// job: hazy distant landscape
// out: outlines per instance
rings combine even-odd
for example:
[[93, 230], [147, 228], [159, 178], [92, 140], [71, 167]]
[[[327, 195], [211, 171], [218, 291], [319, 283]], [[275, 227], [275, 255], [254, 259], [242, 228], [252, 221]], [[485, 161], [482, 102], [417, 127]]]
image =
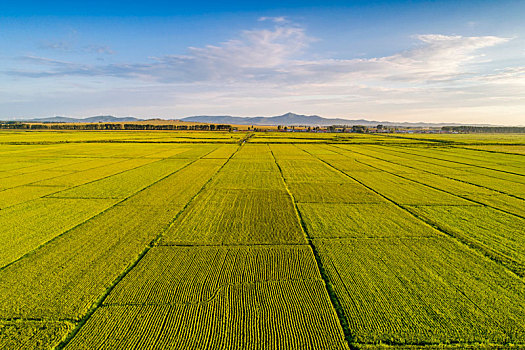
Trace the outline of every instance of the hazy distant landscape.
[[[378, 121], [363, 119], [357, 119], [325, 118], [315, 115], [311, 116], [295, 114], [290, 112], [279, 116], [265, 117], [244, 117], [222, 116], [193, 116], [176, 119], [185, 122], [192, 122], [214, 124], [273, 126], [281, 125], [286, 126], [303, 126], [356, 125], [375, 126], [379, 124], [390, 126], [423, 127], [455, 126], [460, 125], [487, 126], [498, 126], [490, 124], [472, 124], [450, 123], [407, 122]], [[11, 121], [49, 123], [84, 123], [117, 122], [125, 122], [144, 121], [149, 119], [141, 119], [133, 117], [98, 116], [82, 118], [76, 118], [55, 116], [57, 117], [39, 118], [29, 118], [5, 119]], [[167, 120], [167, 118], [155, 118], [155, 120]]]

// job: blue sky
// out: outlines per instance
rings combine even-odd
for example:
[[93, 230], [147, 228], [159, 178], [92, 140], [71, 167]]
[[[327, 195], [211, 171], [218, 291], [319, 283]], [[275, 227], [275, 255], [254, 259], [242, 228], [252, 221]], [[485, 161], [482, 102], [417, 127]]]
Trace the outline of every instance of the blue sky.
[[120, 1], [21, 1], [0, 3], [0, 119], [60, 115], [81, 117], [102, 114], [121, 116], [176, 118], [200, 114], [249, 116], [282, 114], [289, 111], [332, 117], [401, 121], [453, 122], [525, 125], [525, 1], [266, 1], [262, 4], [235, 1], [181, 2], [151, 0], [146, 2]]

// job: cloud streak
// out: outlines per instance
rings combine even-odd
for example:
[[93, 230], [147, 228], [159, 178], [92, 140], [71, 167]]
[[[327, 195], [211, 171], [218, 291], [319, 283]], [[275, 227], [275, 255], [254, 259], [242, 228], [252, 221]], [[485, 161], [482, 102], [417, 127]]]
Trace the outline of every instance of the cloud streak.
[[[415, 36], [417, 46], [389, 56], [364, 59], [334, 59], [302, 60], [301, 55], [315, 40], [307, 35], [302, 27], [280, 25], [272, 29], [244, 31], [240, 37], [219, 44], [202, 47], [190, 47], [185, 55], [169, 55], [151, 58], [150, 62], [142, 63], [123, 63], [104, 65], [92, 65], [34, 57], [24, 57], [24, 61], [33, 63], [31, 69], [19, 69], [3, 72], [10, 75], [29, 77], [46, 77], [75, 75], [94, 76], [104, 76], [139, 79], [169, 83], [201, 83], [205, 82], [294, 84], [339, 82], [350, 79], [385, 81], [414, 82], [436, 82], [458, 78], [466, 74], [473, 74], [465, 67], [470, 63], [488, 59], [480, 54], [480, 50], [504, 43], [511, 39], [493, 36], [466, 37], [431, 34]], [[101, 53], [112, 53], [111, 48], [102, 47], [89, 47], [90, 51]], [[42, 65], [41, 69], [35, 69], [33, 65]]]
[[274, 17], [270, 17], [265, 16], [257, 18], [259, 19], [257, 20], [261, 22], [267, 21], [271, 21], [272, 22], [281, 24], [289, 22], [287, 18], [283, 16]]
[[[117, 80], [122, 100], [143, 101], [143, 106], [134, 110], [151, 111], [156, 106], [163, 111], [172, 107], [159, 107], [168, 100], [175, 104], [180, 112], [199, 104], [201, 113], [245, 113], [249, 106], [257, 110], [275, 106], [277, 114], [282, 109], [336, 116], [342, 116], [342, 110], [379, 118], [395, 113], [410, 115], [417, 113], [430, 114], [429, 109], [453, 115], [459, 111], [484, 106], [490, 111], [505, 107], [504, 103], [511, 101], [517, 106], [522, 106], [525, 67], [501, 67], [493, 64], [486, 50], [510, 42], [511, 38], [495, 36], [468, 36], [433, 34], [421, 34], [413, 36], [414, 44], [403, 51], [379, 57], [339, 59], [329, 58], [308, 59], [308, 53], [315, 45], [317, 39], [309, 36], [303, 27], [290, 23], [285, 17], [261, 17], [259, 21], [272, 23], [273, 28], [242, 31], [238, 37], [215, 45], [187, 48], [186, 53], [151, 57], [145, 62], [134, 62], [106, 64], [92, 64], [34, 56], [18, 57], [16, 68], [1, 72], [15, 79], [38, 80], [62, 79], [76, 81], [101, 79], [105, 86], [110, 79]], [[75, 96], [94, 103], [110, 103], [93, 88], [93, 100], [88, 100], [89, 90]], [[88, 48], [93, 52], [111, 54], [111, 48], [94, 46]], [[108, 96], [119, 95], [114, 90], [99, 93]], [[133, 110], [122, 109], [128, 114], [133, 114]]]

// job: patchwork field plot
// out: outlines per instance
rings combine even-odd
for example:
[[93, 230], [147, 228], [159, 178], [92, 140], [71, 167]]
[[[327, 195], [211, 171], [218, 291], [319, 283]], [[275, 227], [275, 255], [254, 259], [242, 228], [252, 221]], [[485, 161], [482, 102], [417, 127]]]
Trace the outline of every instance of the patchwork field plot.
[[323, 290], [324, 283], [319, 281], [301, 283], [277, 282], [250, 285], [230, 286], [211, 301], [201, 304], [110, 306], [100, 307], [65, 349], [82, 349], [86, 348], [111, 349], [147, 348], [164, 349], [196, 348], [201, 349], [278, 349], [282, 348], [297, 349], [347, 349], [335, 314]]
[[15, 206], [0, 211], [0, 238], [3, 243], [0, 252], [0, 268], [70, 229], [112, 206], [117, 201], [102, 199], [93, 200], [79, 199], [59, 199], [41, 198]]
[[520, 135], [376, 135], [333, 133], [130, 132], [15, 132], [0, 131], [0, 348], [11, 349], [509, 349], [525, 348], [525, 159], [521, 151], [525, 141]]
[[195, 304], [208, 302], [230, 286], [238, 285], [261, 284], [272, 282], [297, 282], [317, 280], [321, 279], [311, 247], [304, 245], [270, 246], [224, 246], [202, 247], [161, 246], [152, 248], [133, 270], [118, 284], [104, 302], [105, 305], [118, 304]]
[[[131, 347], [178, 348], [284, 348], [316, 349], [320, 348], [347, 349], [335, 312], [332, 308], [311, 249], [308, 245], [293, 246], [211, 247], [154, 247], [116, 287], [93, 316], [69, 345], [73, 349], [87, 344], [96, 344], [97, 348], [127, 348]], [[147, 328], [147, 333], [138, 332], [142, 327]], [[117, 331], [119, 341], [112, 336]]]
[[180, 159], [164, 159], [127, 171], [83, 185], [62, 191], [51, 196], [53, 197], [68, 198], [125, 198], [145, 187], [170, 174], [188, 164], [190, 160]]
[[437, 206], [416, 206], [408, 209], [464, 242], [476, 248], [485, 254], [500, 262], [521, 276], [525, 275], [525, 233], [525, 220], [508, 214], [496, 211], [490, 208], [480, 206], [472, 207]]
[[382, 204], [338, 204], [310, 203], [297, 205], [311, 238], [323, 238], [380, 237], [402, 237], [413, 236], [420, 237], [441, 235], [442, 234], [393, 204], [387, 202]]
[[355, 204], [386, 203], [385, 199], [374, 192], [369, 190], [356, 182], [350, 181], [339, 183], [326, 182], [311, 182], [288, 182], [288, 186], [293, 194], [297, 202], [302, 203], [338, 203]]
[[489, 342], [494, 343], [523, 342], [525, 327], [522, 321], [525, 316], [525, 307], [515, 300], [523, 300], [525, 290], [521, 279], [506, 272], [504, 268], [446, 237], [430, 238], [395, 238], [373, 239], [315, 240], [314, 244], [319, 250], [321, 259], [343, 308], [355, 341], [359, 343], [379, 343], [404, 344]]
[[206, 191], [198, 196], [167, 231], [162, 240], [162, 244], [227, 244], [297, 244], [306, 243], [291, 200], [285, 190], [227, 190], [215, 189]]

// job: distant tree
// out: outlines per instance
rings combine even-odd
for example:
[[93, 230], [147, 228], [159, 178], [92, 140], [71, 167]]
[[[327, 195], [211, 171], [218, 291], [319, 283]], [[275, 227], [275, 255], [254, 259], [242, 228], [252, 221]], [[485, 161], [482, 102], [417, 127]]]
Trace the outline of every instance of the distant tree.
[[440, 130], [447, 132], [473, 133], [525, 133], [525, 127], [491, 127], [469, 126], [443, 126]]
[[368, 132], [368, 128], [366, 126], [358, 125], [353, 125], [352, 128], [352, 132], [357, 133], [364, 133]]

